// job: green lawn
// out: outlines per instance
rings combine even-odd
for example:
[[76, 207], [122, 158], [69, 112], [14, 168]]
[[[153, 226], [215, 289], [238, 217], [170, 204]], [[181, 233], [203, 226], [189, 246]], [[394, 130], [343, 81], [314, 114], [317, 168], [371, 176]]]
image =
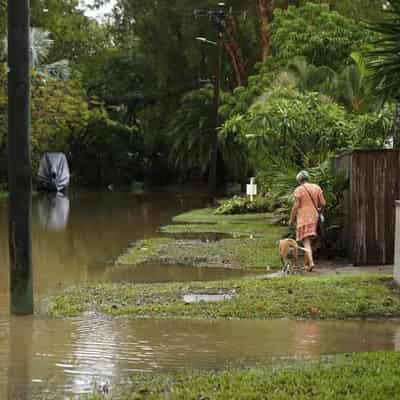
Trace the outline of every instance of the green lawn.
[[[45, 300], [38, 309], [43, 310], [43, 304], [47, 305], [48, 314], [58, 317], [79, 315], [84, 312], [91, 311], [116, 316], [126, 316], [132, 318], [174, 318], [219, 319], [239, 318], [248, 319], [304, 318], [325, 319], [338, 319], [380, 317], [400, 317], [400, 297], [391, 277], [374, 274], [361, 275], [340, 275], [316, 277], [291, 277], [261, 279], [257, 278], [215, 282], [204, 282], [153, 284], [106, 284], [82, 286], [68, 289], [61, 294]], [[206, 294], [229, 293], [234, 295], [233, 299], [221, 302], [186, 304], [181, 297], [188, 293]]]
[[[398, 385], [400, 381], [400, 353], [387, 352], [379, 353], [343, 355], [324, 362], [295, 363], [294, 365], [262, 366], [245, 369], [228, 369], [218, 372], [184, 372], [171, 375], [141, 376], [135, 376], [129, 389], [125, 388], [118, 395], [118, 399], [125, 400], [154, 400], [158, 399], [179, 400], [262, 400], [392, 400], [400, 398]], [[102, 398], [95, 395], [88, 397], [88, 400], [98, 400]]]
[[[221, 267], [251, 269], [275, 269], [280, 268], [280, 261], [278, 249], [278, 242], [285, 234], [285, 228], [273, 225], [269, 222], [271, 217], [269, 214], [254, 214], [223, 216], [214, 214], [214, 209], [202, 209], [183, 214], [174, 219], [174, 224], [164, 227], [160, 230], [167, 234], [174, 234], [175, 238], [167, 237], [148, 239], [134, 243], [130, 249], [118, 258], [117, 264], [134, 265], [158, 262], [168, 264], [178, 264], [190, 266], [209, 267]], [[219, 233], [233, 236], [217, 241], [203, 241], [184, 238], [188, 234], [203, 234], [205, 233]]]

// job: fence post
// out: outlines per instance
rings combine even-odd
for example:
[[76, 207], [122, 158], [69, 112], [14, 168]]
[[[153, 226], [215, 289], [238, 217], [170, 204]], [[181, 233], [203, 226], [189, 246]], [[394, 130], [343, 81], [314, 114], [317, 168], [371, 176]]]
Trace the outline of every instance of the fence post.
[[397, 283], [400, 284], [400, 201], [396, 201], [396, 227], [395, 248], [395, 257], [394, 274], [394, 278]]

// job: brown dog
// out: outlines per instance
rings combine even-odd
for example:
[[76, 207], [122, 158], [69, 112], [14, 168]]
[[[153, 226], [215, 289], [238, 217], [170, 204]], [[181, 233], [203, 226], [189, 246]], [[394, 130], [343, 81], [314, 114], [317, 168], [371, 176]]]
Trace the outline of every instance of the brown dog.
[[279, 250], [282, 263], [283, 267], [283, 273], [289, 273], [293, 272], [293, 267], [297, 266], [298, 262], [298, 253], [299, 249], [308, 252], [305, 248], [299, 246], [297, 242], [292, 239], [284, 239], [279, 241]]

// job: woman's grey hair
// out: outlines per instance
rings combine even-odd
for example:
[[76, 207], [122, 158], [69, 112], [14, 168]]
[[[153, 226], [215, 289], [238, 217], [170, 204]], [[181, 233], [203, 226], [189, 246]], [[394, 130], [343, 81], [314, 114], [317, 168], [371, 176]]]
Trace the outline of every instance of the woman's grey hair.
[[296, 177], [297, 182], [302, 183], [310, 180], [310, 176], [308, 172], [304, 170], [298, 173]]

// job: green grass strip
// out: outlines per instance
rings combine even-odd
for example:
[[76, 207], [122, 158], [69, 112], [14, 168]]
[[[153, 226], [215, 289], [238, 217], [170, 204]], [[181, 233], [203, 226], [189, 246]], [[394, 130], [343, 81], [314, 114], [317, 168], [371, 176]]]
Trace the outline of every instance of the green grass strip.
[[[228, 369], [218, 372], [186, 372], [167, 375], [135, 376], [129, 389], [122, 389], [122, 393], [118, 393], [118, 399], [125, 400], [156, 400], [160, 399], [177, 400], [258, 400], [262, 399], [272, 400], [391, 400], [399, 398], [400, 366], [400, 353], [387, 352], [385, 353], [356, 354], [334, 357], [328, 362], [319, 362], [297, 363], [293, 365], [279, 366], [261, 366], [244, 369]], [[88, 396], [88, 400], [96, 400], [101, 397]]]
[[134, 243], [130, 249], [118, 258], [117, 264], [134, 265], [152, 263], [176, 264], [199, 267], [222, 267], [248, 269], [280, 269], [280, 259], [278, 249], [278, 241], [284, 236], [285, 228], [272, 225], [269, 221], [271, 216], [267, 214], [254, 214], [221, 216], [214, 214], [214, 209], [201, 209], [180, 215], [174, 218], [175, 223], [162, 228], [162, 232], [173, 234], [188, 234], [217, 233], [228, 234], [234, 237], [225, 239], [215, 242], [202, 242], [198, 240], [163, 238], [147, 239]]
[[[152, 284], [109, 284], [91, 285], [67, 289], [63, 294], [47, 299], [48, 312], [52, 317], [76, 316], [87, 311], [91, 311], [116, 316], [125, 316], [133, 318], [149, 318], [242, 319], [275, 319], [280, 318], [303, 319], [340, 319], [400, 316], [400, 297], [391, 277], [374, 274], [364, 274], [360, 275], [340, 275], [316, 277], [291, 277], [268, 279], [247, 279], [211, 282]], [[233, 299], [221, 302], [185, 304], [181, 296], [190, 293], [206, 294], [225, 293], [234, 293]]]

